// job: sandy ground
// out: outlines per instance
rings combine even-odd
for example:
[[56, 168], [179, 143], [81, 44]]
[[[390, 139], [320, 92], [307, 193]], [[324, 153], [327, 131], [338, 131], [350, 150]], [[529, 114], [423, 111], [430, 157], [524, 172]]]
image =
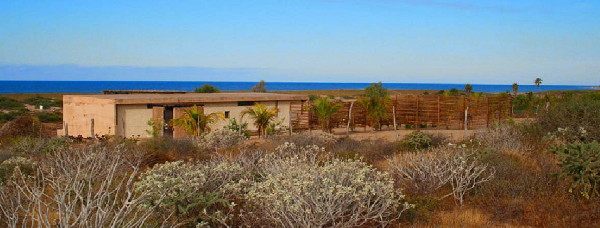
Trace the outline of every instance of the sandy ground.
[[[365, 129], [360, 129], [354, 132], [350, 132], [349, 137], [356, 140], [377, 140], [396, 141], [416, 130], [412, 129], [387, 130], [385, 129], [381, 131], [374, 131], [371, 129], [363, 130]], [[456, 130], [434, 129], [421, 129], [420, 131], [431, 134], [436, 135], [440, 135], [444, 136], [452, 141], [459, 141], [470, 138], [474, 134], [483, 130]], [[345, 128], [338, 128], [334, 130], [334, 134], [341, 136], [345, 136], [347, 134]]]

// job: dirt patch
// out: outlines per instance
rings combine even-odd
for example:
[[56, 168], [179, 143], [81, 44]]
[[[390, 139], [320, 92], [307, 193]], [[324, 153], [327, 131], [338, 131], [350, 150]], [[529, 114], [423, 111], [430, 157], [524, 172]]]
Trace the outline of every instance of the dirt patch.
[[[360, 131], [350, 132], [349, 137], [355, 140], [384, 140], [390, 142], [397, 141], [403, 138], [415, 130], [411, 129], [389, 130], [375, 131], [370, 129]], [[477, 132], [483, 131], [481, 130], [456, 130], [434, 129], [423, 129], [419, 131], [435, 135], [440, 135], [445, 137], [452, 141], [459, 141], [463, 140], [468, 139], [473, 136]], [[347, 135], [345, 128], [339, 128], [334, 130], [334, 134], [341, 136]]]

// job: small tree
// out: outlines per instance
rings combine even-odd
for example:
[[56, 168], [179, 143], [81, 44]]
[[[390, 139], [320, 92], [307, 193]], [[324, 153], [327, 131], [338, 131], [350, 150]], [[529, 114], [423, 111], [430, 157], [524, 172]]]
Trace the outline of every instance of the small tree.
[[255, 125], [258, 129], [259, 137], [266, 135], [267, 126], [276, 118], [278, 111], [276, 108], [270, 108], [263, 104], [258, 103], [253, 106], [248, 108], [242, 112], [242, 118], [248, 114], [253, 120]]
[[315, 100], [313, 104], [313, 109], [321, 125], [323, 131], [331, 132], [331, 127], [332, 129], [331, 122], [332, 116], [339, 110], [341, 106], [339, 104], [332, 102], [329, 98], [325, 97], [320, 97]]
[[256, 85], [252, 87], [252, 92], [256, 92], [263, 93], [267, 92], [266, 86], [266, 82], [264, 80], [260, 80], [262, 81], [259, 81]]
[[195, 91], [197, 93], [218, 93], [221, 91], [216, 87], [214, 86], [209, 84], [205, 84], [200, 87], [196, 88]]
[[367, 115], [374, 126], [377, 130], [381, 130], [381, 121], [388, 116], [388, 108], [390, 104], [391, 100], [388, 92], [383, 86], [381, 82], [377, 83], [373, 83], [365, 89], [365, 94], [360, 98], [359, 102], [364, 106], [367, 111]]
[[519, 86], [516, 82], [512, 84], [512, 91], [514, 96], [516, 97], [518, 95], [519, 87]]
[[189, 109], [186, 109], [181, 117], [172, 120], [172, 124], [179, 127], [183, 128], [185, 132], [198, 138], [203, 132], [211, 131], [209, 125], [223, 118], [221, 113], [213, 113], [205, 115], [202, 108], [199, 108], [195, 105]]
[[539, 88], [541, 85], [543, 81], [542, 79], [538, 77], [538, 79], [537, 77], [534, 81], [534, 84], [537, 85], [535, 86]]
[[248, 123], [239, 121], [239, 124], [236, 118], [231, 118], [229, 121], [228, 125], [224, 127], [226, 129], [243, 134], [247, 139], [250, 135], [250, 133], [247, 129]]
[[465, 83], [464, 90], [467, 96], [469, 96], [473, 91], [473, 86], [470, 84], [466, 84]]

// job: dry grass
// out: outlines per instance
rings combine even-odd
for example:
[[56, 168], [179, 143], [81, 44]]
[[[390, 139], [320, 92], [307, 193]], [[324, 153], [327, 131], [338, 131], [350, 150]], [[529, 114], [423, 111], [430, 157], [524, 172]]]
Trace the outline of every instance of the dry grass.
[[62, 101], [62, 98], [63, 94], [61, 93], [42, 93], [38, 94], [4, 94], [0, 95], [0, 96], [5, 97], [19, 101], [23, 101], [30, 98], [39, 97], [48, 98]]

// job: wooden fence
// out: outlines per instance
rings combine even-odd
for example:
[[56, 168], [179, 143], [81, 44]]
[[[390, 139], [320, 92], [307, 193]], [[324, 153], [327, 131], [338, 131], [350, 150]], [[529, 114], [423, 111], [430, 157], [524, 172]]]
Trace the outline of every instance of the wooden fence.
[[[392, 97], [387, 116], [381, 123], [386, 129], [412, 128], [470, 129], [486, 127], [492, 124], [509, 118], [511, 114], [511, 97], [504, 95], [474, 97], [433, 95], [397, 95]], [[337, 101], [341, 107], [332, 117], [331, 125], [336, 128], [347, 128], [351, 130], [358, 128], [366, 128], [371, 125], [365, 108], [356, 101]], [[292, 103], [292, 127], [297, 130], [319, 128], [319, 122], [311, 107], [310, 102]]]

